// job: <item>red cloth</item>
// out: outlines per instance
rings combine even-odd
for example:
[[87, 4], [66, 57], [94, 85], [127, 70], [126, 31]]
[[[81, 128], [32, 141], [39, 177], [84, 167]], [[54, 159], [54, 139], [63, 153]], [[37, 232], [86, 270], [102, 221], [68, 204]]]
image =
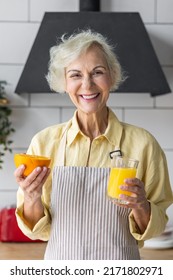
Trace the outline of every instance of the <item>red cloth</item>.
[[37, 242], [41, 240], [32, 240], [23, 234], [23, 233], [18, 226], [15, 214], [15, 208], [13, 207], [9, 208], [3, 208], [0, 212], [0, 241], [5, 242]]

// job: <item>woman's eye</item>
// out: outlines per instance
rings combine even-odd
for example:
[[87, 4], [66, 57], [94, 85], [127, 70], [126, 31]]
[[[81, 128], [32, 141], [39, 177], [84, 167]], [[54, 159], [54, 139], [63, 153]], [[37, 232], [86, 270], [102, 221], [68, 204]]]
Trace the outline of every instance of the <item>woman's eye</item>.
[[80, 78], [82, 76], [80, 74], [76, 73], [74, 74], [73, 74], [69, 77], [72, 78]]
[[97, 76], [98, 75], [102, 75], [104, 73], [102, 71], [96, 70], [98, 71], [94, 71], [93, 74], [93, 75]]

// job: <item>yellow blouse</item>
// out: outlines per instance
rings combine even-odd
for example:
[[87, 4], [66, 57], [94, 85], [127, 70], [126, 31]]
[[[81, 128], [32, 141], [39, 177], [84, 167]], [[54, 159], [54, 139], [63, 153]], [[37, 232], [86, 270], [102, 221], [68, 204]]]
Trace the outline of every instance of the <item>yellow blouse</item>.
[[[105, 133], [97, 137], [91, 142], [89, 138], [80, 131], [75, 113], [72, 119], [72, 122], [67, 134], [66, 153], [66, 166], [80, 166], [107, 167], [111, 167], [111, 160], [109, 156], [109, 152], [113, 151], [116, 147], [120, 146], [122, 153], [127, 156], [139, 160], [139, 164], [137, 173], [137, 177], [144, 182], [146, 191], [147, 198], [151, 205], [151, 217], [147, 229], [142, 235], [138, 233], [135, 224], [132, 213], [129, 216], [129, 224], [131, 233], [138, 242], [140, 247], [143, 246], [144, 241], [162, 233], [168, 220], [166, 213], [168, 206], [173, 203], [173, 196], [170, 184], [166, 159], [163, 151], [156, 140], [150, 133], [143, 129], [135, 126], [120, 122], [112, 111], [109, 109], [108, 125]], [[51, 189], [51, 173], [43, 187], [42, 201], [43, 201], [45, 215], [35, 226], [31, 231], [27, 226], [23, 218], [23, 193], [20, 186], [17, 193], [17, 204], [16, 215], [19, 226], [24, 233], [32, 239], [48, 240], [49, 238], [51, 223], [50, 201]], [[51, 157], [51, 171], [57, 164], [57, 154], [62, 134], [67, 123], [63, 123], [46, 128], [34, 136], [28, 149], [27, 153], [33, 154]]]

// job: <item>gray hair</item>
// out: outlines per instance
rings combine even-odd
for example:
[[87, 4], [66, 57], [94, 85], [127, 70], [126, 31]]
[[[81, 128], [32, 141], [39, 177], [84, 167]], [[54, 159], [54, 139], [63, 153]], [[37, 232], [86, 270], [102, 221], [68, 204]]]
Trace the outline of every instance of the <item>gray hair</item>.
[[48, 82], [50, 87], [53, 91], [61, 93], [65, 92], [65, 68], [82, 54], [86, 50], [93, 45], [97, 45], [102, 50], [107, 62], [111, 77], [112, 82], [112, 86], [111, 91], [116, 90], [120, 84], [124, 79], [120, 64], [119, 63], [117, 57], [113, 51], [113, 47], [108, 43], [107, 38], [100, 34], [101, 33], [94, 32], [90, 30], [84, 30], [78, 33], [75, 33], [68, 37], [64, 34], [61, 38], [61, 42], [54, 46], [50, 50], [50, 58], [48, 72], [46, 78]]

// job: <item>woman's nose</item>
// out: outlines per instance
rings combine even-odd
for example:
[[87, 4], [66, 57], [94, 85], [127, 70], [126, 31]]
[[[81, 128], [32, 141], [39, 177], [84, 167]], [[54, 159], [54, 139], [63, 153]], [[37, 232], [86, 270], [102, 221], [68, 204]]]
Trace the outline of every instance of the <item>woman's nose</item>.
[[93, 83], [92, 78], [87, 76], [88, 77], [84, 77], [82, 83], [82, 87], [85, 89], [89, 89], [92, 85]]

